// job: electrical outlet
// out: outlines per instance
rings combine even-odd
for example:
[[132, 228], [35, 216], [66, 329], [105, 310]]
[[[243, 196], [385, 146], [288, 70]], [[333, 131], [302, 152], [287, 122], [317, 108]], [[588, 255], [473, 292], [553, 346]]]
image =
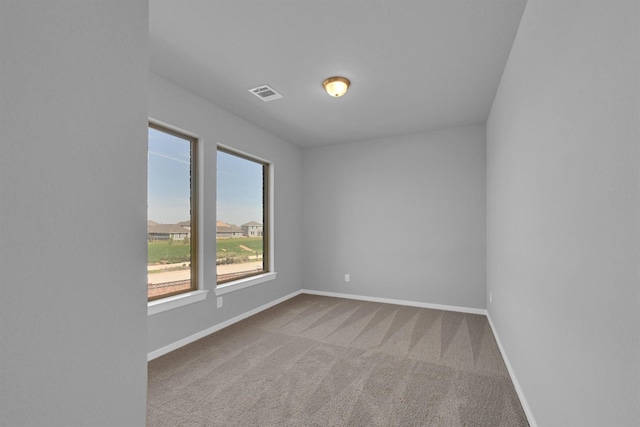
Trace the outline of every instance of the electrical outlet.
[[220, 296], [218, 297], [217, 298], [217, 308], [221, 308], [223, 305], [223, 298], [224, 297]]
[[350, 273], [349, 275], [348, 273], [344, 275], [344, 278], [345, 282], [350, 282]]

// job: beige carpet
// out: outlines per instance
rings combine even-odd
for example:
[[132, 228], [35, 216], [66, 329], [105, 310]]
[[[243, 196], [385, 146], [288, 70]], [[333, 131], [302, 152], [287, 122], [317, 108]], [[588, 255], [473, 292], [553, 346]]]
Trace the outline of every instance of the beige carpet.
[[484, 316], [303, 294], [157, 359], [149, 362], [148, 426], [481, 426], [512, 427], [528, 425], [487, 320]]

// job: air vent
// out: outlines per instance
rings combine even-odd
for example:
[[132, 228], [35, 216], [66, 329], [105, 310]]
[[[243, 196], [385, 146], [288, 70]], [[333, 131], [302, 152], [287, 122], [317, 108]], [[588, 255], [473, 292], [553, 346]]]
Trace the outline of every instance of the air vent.
[[261, 99], [266, 102], [281, 98], [283, 97], [281, 94], [277, 93], [274, 89], [267, 85], [263, 85], [249, 90], [249, 91]]

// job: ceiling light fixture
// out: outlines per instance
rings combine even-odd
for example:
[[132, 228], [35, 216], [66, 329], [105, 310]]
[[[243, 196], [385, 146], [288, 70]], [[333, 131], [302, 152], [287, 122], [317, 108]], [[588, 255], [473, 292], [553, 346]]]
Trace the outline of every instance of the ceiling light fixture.
[[350, 82], [347, 78], [336, 76], [327, 79], [323, 82], [323, 86], [326, 91], [330, 96], [335, 97], [339, 97], [344, 95], [347, 91], [350, 85]]

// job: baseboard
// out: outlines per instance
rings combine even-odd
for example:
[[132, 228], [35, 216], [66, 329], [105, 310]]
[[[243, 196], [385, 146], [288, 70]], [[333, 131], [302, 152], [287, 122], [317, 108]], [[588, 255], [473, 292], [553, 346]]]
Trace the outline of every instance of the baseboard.
[[517, 379], [514, 371], [494, 325], [488, 312], [487, 313], [487, 318], [495, 338], [504, 361], [513, 384], [526, 416], [529, 423], [530, 427], [538, 427], [532, 412], [525, 397], [524, 393]]
[[301, 292], [307, 294], [325, 296], [342, 298], [375, 302], [392, 304], [425, 308], [458, 312], [474, 314], [487, 315], [487, 311], [486, 309], [436, 304], [412, 301], [391, 299], [385, 298], [366, 296], [329, 292], [304, 289]]
[[196, 341], [233, 324], [283, 302], [300, 294], [304, 291], [299, 290], [292, 293], [244, 313], [199, 332], [161, 348], [148, 353], [147, 360], [150, 361], [161, 356], [186, 345]]

